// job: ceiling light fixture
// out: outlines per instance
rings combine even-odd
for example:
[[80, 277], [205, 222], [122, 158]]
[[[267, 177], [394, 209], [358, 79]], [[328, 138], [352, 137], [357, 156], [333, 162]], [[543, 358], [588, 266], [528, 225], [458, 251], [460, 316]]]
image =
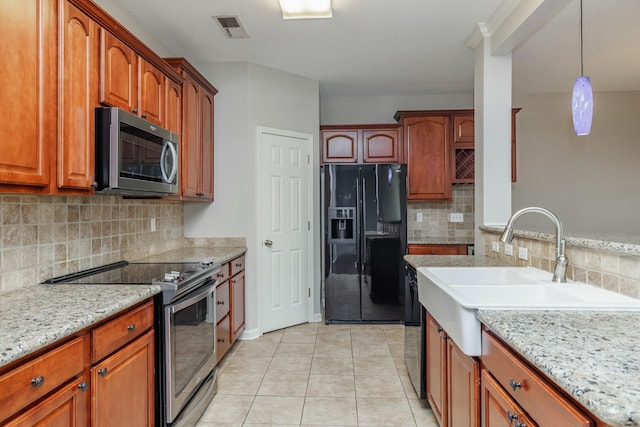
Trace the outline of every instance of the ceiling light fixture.
[[326, 18], [332, 18], [331, 0], [279, 0], [283, 15], [283, 19], [303, 19]]
[[589, 76], [584, 76], [583, 67], [583, 17], [582, 0], [580, 0], [580, 58], [581, 76], [576, 79], [574, 84], [572, 96], [572, 113], [575, 135], [587, 135], [590, 133], [593, 113], [593, 94]]

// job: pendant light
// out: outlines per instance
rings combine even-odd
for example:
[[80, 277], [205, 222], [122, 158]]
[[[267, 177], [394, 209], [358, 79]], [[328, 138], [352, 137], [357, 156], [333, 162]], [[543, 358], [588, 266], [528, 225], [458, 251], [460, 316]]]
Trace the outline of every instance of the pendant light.
[[580, 59], [581, 75], [575, 81], [572, 96], [572, 113], [575, 135], [587, 135], [590, 133], [593, 113], [593, 94], [589, 76], [584, 76], [583, 67], [583, 15], [582, 0], [580, 0]]

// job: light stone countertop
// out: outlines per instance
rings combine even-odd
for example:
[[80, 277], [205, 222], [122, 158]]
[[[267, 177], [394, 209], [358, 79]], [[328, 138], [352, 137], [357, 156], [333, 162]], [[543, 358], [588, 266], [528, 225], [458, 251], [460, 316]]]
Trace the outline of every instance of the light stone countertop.
[[[0, 293], [0, 367], [18, 359], [68, 336], [161, 292], [161, 287], [153, 285], [44, 285], [40, 284]], [[136, 260], [136, 262], [196, 262], [209, 257], [222, 264], [245, 253], [246, 247], [208, 247], [189, 247], [167, 252]]]
[[476, 315], [479, 320], [602, 421], [612, 426], [640, 426], [640, 329], [640, 312], [546, 311], [503, 311], [479, 310]]
[[160, 292], [161, 287], [153, 285], [34, 285], [19, 289], [0, 293], [0, 366], [18, 359], [70, 335], [142, 301]]
[[[579, 402], [595, 416], [605, 423], [615, 427], [640, 426], [640, 328], [640, 312], [567, 311], [478, 310], [476, 315], [480, 321], [547, 376], [552, 381]], [[482, 256], [439, 256], [405, 255], [404, 260], [414, 267], [464, 267], [503, 266], [507, 264], [498, 260]]]

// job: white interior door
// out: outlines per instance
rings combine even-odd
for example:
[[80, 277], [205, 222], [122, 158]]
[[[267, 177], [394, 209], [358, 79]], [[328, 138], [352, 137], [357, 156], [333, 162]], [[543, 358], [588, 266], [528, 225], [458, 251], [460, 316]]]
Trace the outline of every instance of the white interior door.
[[259, 222], [261, 241], [260, 257], [261, 271], [260, 277], [262, 325], [262, 333], [309, 321], [309, 310], [311, 279], [309, 275], [310, 269], [310, 246], [309, 215], [312, 191], [310, 191], [311, 169], [309, 157], [312, 136], [274, 129], [258, 128], [259, 157]]

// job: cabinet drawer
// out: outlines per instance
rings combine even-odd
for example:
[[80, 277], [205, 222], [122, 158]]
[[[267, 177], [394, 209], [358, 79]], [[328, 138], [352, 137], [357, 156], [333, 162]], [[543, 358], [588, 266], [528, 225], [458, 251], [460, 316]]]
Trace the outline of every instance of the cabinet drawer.
[[537, 424], [527, 417], [520, 406], [510, 397], [486, 370], [482, 370], [481, 377], [481, 399], [482, 404], [480, 425], [483, 427], [512, 427], [514, 424], [514, 420], [527, 427], [537, 427]]
[[244, 255], [242, 256], [237, 258], [232, 261], [231, 262], [231, 276], [233, 276], [241, 271], [245, 269], [245, 257]]
[[95, 363], [106, 356], [153, 327], [153, 319], [154, 315], [153, 302], [149, 301], [143, 305], [126, 313], [91, 331], [92, 359], [92, 363]]
[[24, 407], [50, 392], [83, 371], [84, 349], [84, 341], [81, 336], [56, 348], [33, 360], [25, 363], [0, 377], [0, 422]]
[[229, 262], [226, 263], [222, 265], [220, 270], [216, 275], [216, 279], [218, 283], [221, 283], [228, 279], [230, 276], [231, 267]]
[[224, 317], [229, 313], [230, 303], [229, 281], [227, 281], [217, 286], [216, 291], [216, 305], [215, 309], [216, 317], [216, 324]]
[[483, 330], [482, 345], [483, 350], [482, 361], [485, 367], [514, 400], [535, 420], [538, 425], [556, 425], [565, 427], [592, 426], [592, 421], [567, 399], [549, 385], [546, 380], [526, 365], [503, 344], [487, 332]]
[[408, 244], [408, 254], [411, 255], [467, 255], [467, 249], [466, 245], [454, 244], [444, 244], [440, 245], [436, 244]]

